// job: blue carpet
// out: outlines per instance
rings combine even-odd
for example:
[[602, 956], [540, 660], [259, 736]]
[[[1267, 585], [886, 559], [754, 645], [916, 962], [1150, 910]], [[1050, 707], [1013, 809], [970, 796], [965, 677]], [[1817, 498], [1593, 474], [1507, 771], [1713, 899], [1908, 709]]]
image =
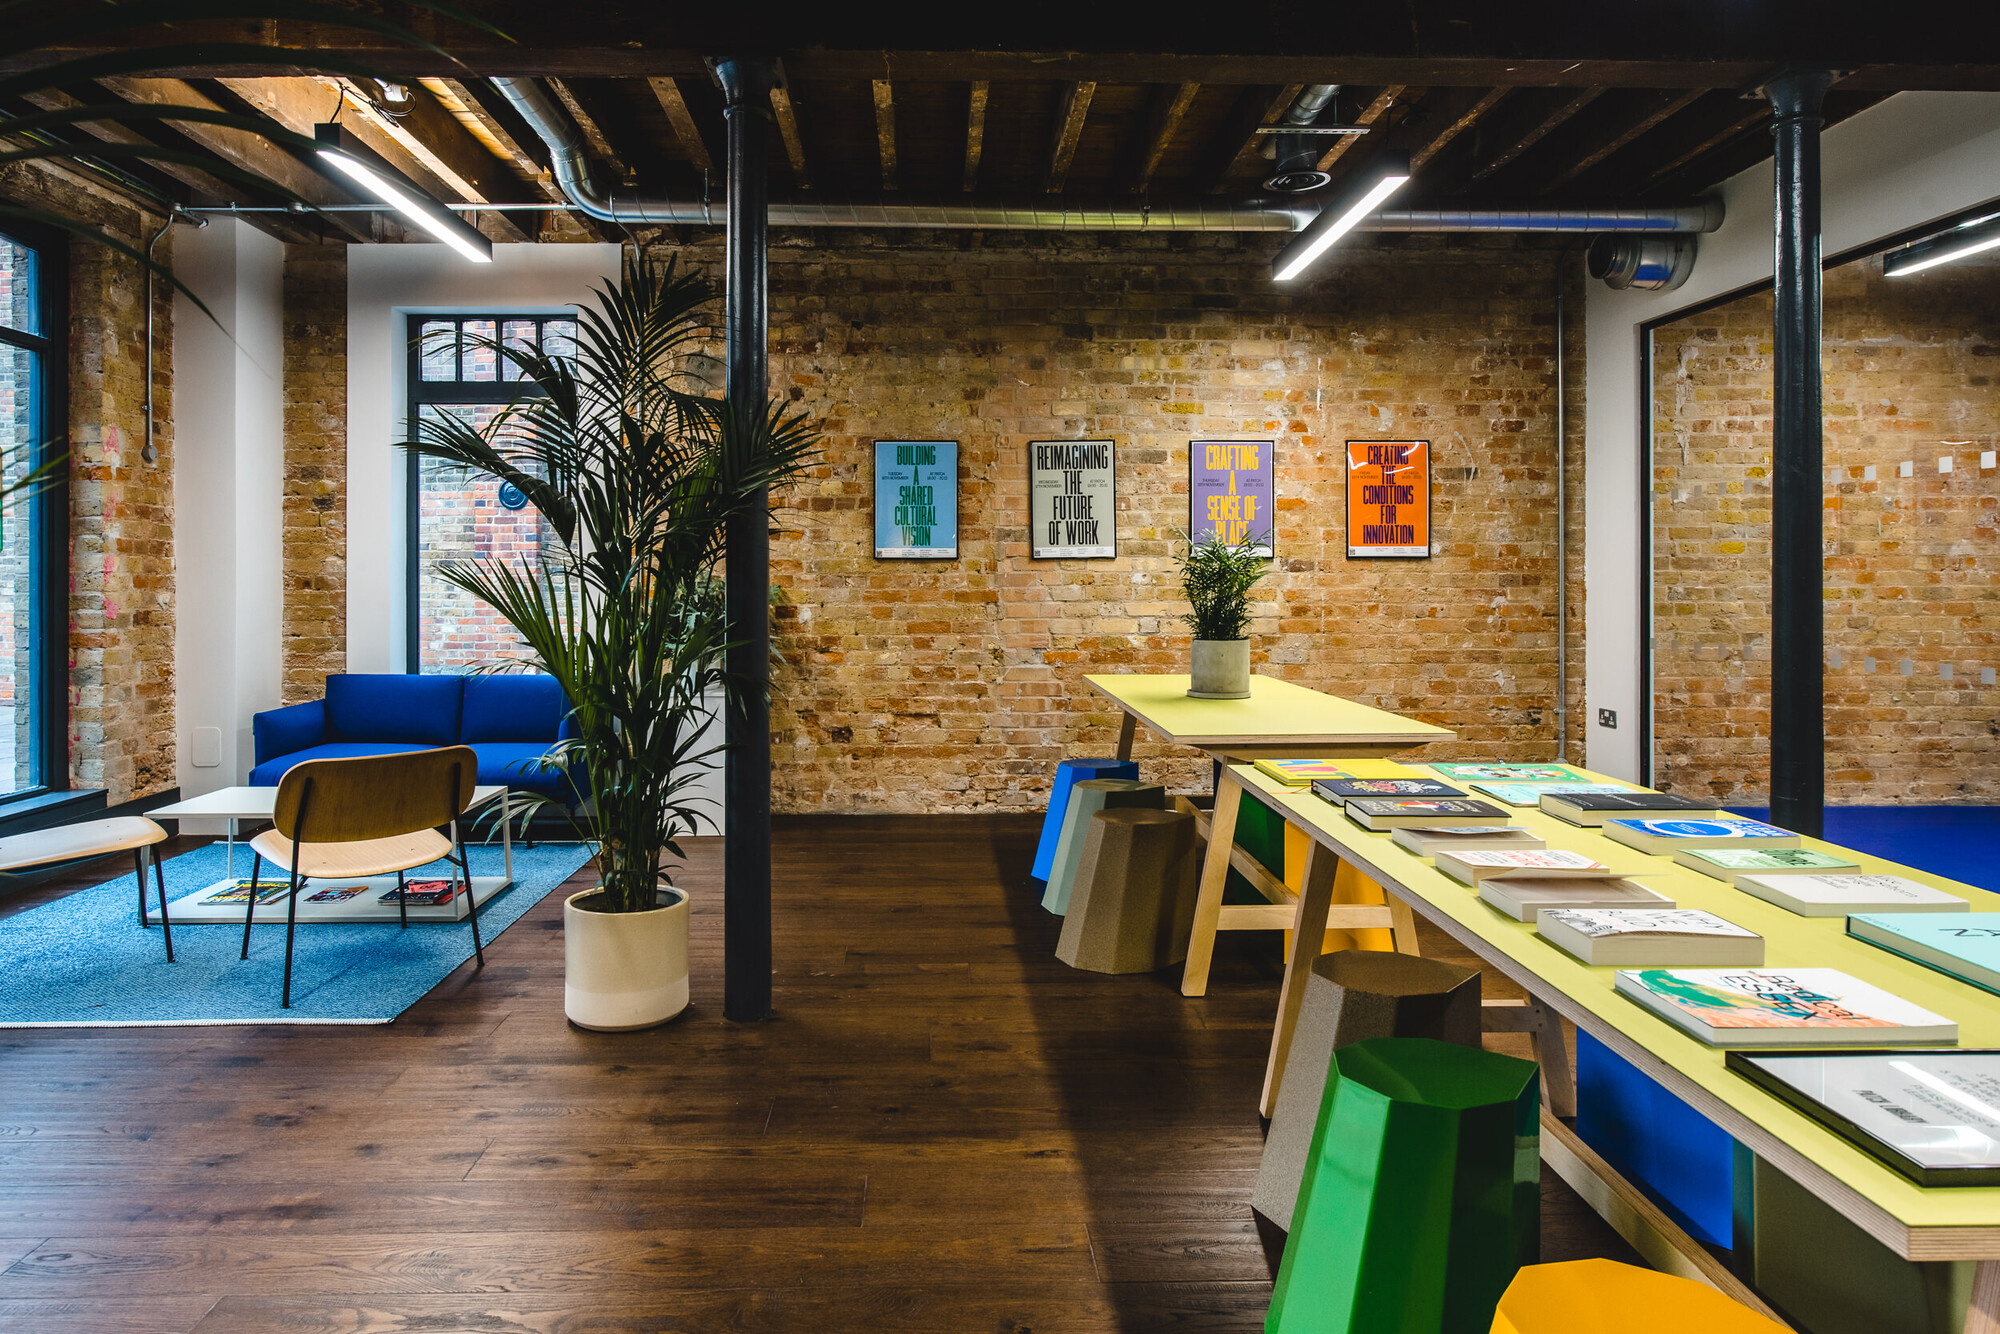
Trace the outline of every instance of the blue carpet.
[[[240, 961], [241, 924], [177, 925], [174, 929], [175, 963], [167, 964], [159, 929], [142, 930], [137, 924], [133, 878], [126, 875], [0, 921], [0, 1027], [388, 1023], [474, 954], [470, 923], [415, 923], [405, 932], [393, 924], [313, 925], [297, 930], [291, 1009], [280, 1009], [284, 930], [260, 923], [254, 930], [249, 961]], [[580, 868], [589, 856], [582, 844], [566, 843], [514, 849], [515, 885], [481, 905], [481, 936], [489, 950], [500, 933]], [[163, 866], [170, 900], [225, 877], [224, 847], [217, 842], [170, 859]], [[474, 876], [503, 875], [502, 849], [474, 846], [467, 851]], [[446, 875], [442, 860], [418, 874]]]
[[[2000, 806], [1855, 806], [1825, 808], [1824, 836], [1827, 841], [2000, 893], [2000, 861], [1996, 861], [1996, 849], [2000, 849]], [[1759, 820], [1769, 819], [1768, 808], [1733, 808], [1736, 814]]]

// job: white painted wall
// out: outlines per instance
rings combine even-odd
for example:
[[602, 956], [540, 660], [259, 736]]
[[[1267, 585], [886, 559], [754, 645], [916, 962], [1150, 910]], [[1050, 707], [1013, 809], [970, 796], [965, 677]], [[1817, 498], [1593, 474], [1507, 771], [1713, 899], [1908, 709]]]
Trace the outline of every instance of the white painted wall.
[[[1718, 232], [1702, 238], [1690, 282], [1674, 292], [1615, 292], [1592, 282], [1586, 300], [1586, 736], [1590, 767], [1636, 781], [1647, 739], [1639, 732], [1640, 704], [1648, 685], [1640, 679], [1640, 650], [1649, 591], [1641, 587], [1642, 487], [1649, 471], [1641, 454], [1641, 412], [1647, 410], [1646, 387], [1639, 382], [1640, 326], [1717, 297], [1771, 279], [1774, 271], [1773, 168], [1769, 160], [1722, 184], [1728, 219]], [[1829, 256], [1858, 248], [2000, 197], [2000, 93], [1904, 93], [1827, 130], [1823, 136], [1823, 252]], [[1598, 709], [1616, 710], [1618, 729], [1598, 726]]]
[[587, 299], [592, 289], [619, 276], [621, 248], [614, 244], [522, 244], [495, 244], [493, 264], [474, 264], [435, 244], [349, 246], [348, 286], [347, 663], [351, 672], [403, 672], [406, 668], [406, 458], [393, 444], [403, 437], [406, 397], [405, 317], [410, 314], [502, 310], [519, 313], [560, 313]]
[[[179, 784], [185, 797], [243, 782], [253, 762], [252, 714], [280, 704], [282, 561], [280, 528], [283, 478], [282, 336], [283, 247], [279, 242], [239, 220], [217, 219], [202, 229], [180, 228], [175, 235], [175, 271], [217, 317], [205, 316], [183, 293], [176, 296], [173, 337], [175, 433], [176, 704]], [[196, 767], [198, 728], [220, 731], [219, 765]]]

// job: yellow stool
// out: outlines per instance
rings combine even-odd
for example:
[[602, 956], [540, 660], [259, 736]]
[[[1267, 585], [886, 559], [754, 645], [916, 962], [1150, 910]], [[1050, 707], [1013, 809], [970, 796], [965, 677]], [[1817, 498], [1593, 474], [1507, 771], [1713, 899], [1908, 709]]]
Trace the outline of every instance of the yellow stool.
[[1702, 1283], [1604, 1259], [1592, 1259], [1523, 1267], [1500, 1298], [1490, 1334], [1717, 1334], [1789, 1334], [1787, 1329]]

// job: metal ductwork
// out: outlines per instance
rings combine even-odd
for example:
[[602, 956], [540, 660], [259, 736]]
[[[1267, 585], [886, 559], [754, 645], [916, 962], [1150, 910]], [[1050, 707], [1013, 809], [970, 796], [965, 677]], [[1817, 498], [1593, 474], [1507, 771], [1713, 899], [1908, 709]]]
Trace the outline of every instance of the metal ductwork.
[[1697, 243], [1688, 235], [1626, 236], [1598, 236], [1586, 251], [1589, 275], [1614, 290], [1628, 289], [1670, 291], [1683, 285], [1692, 272]]
[[[1256, 231], [1294, 233], [1309, 225], [1321, 210], [1316, 202], [1302, 199], [1221, 200], [1155, 205], [1134, 199], [1079, 203], [1046, 196], [1017, 200], [944, 199], [830, 200], [816, 192], [812, 196], [772, 197], [768, 209], [772, 226], [1087, 231]], [[594, 184], [581, 132], [533, 79], [496, 77], [490, 82], [549, 148], [553, 178], [577, 210], [597, 220], [623, 225], [724, 225], [725, 211], [719, 202], [605, 194]], [[1691, 205], [1615, 209], [1385, 210], [1361, 223], [1359, 230], [1449, 232], [1689, 232], [1714, 230], [1722, 221], [1722, 203], [1716, 198]]]
[[[1267, 138], [1262, 152], [1274, 162], [1272, 172], [1263, 182], [1264, 189], [1283, 194], [1297, 194], [1319, 189], [1331, 183], [1332, 176], [1318, 169], [1317, 163], [1322, 154], [1322, 147], [1313, 136], [1279, 134]], [[1339, 90], [1338, 84], [1312, 84], [1304, 88], [1279, 120], [1281, 125], [1310, 126], [1325, 108], [1336, 100]]]

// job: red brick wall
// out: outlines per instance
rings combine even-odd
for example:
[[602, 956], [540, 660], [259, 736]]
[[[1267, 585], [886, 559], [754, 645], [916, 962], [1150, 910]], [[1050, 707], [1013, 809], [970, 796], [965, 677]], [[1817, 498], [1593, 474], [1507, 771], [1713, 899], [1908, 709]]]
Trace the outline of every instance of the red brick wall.
[[284, 386], [285, 470], [282, 528], [284, 566], [282, 678], [286, 704], [323, 697], [326, 675], [346, 671], [347, 258], [345, 245], [286, 245], [284, 275]]
[[[1836, 476], [1825, 492], [1827, 793], [1836, 804], [1987, 802], [2000, 795], [2000, 689], [1983, 676], [2000, 665], [2000, 470], [1980, 467], [1981, 454], [2000, 447], [2000, 263], [1967, 263], [1904, 279], [1885, 280], [1878, 260], [1864, 260], [1828, 273], [1824, 319], [1826, 466]], [[1660, 786], [1758, 805], [1768, 794], [1771, 309], [1767, 294], [1745, 298], [1658, 331], [1654, 352], [1655, 774]]]
[[[1554, 753], [1555, 573], [1552, 315], [1555, 251], [1511, 238], [1387, 237], [1337, 258], [1322, 281], [1294, 294], [1269, 281], [1273, 239], [1247, 236], [875, 236], [782, 236], [771, 265], [772, 387], [817, 414], [827, 434], [827, 458], [798, 492], [772, 556], [784, 666], [776, 686], [775, 801], [779, 810], [995, 810], [1036, 806], [1060, 756], [1110, 752], [1117, 720], [1081, 684], [1087, 671], [1185, 671], [1188, 642], [1171, 559], [1174, 530], [1186, 525], [1187, 443], [1192, 436], [1270, 437], [1278, 442], [1278, 563], [1257, 591], [1257, 669], [1459, 729], [1461, 742], [1436, 754], [1540, 760]], [[1346, 438], [1430, 438], [1436, 455], [1433, 560], [1352, 562], [1344, 558], [1341, 450]], [[1031, 439], [1109, 437], [1118, 441], [1118, 560], [1056, 563], [1028, 559], [1025, 447]], [[961, 446], [960, 557], [956, 562], [877, 562], [872, 554], [871, 440], [955, 437]], [[1186, 752], [1141, 742], [1146, 771], [1184, 787], [1206, 785], [1206, 764]], [[1571, 343], [1572, 498], [1581, 498], [1581, 354]], [[688, 255], [716, 273], [720, 252], [705, 244]], [[1572, 664], [1572, 699], [1580, 701], [1581, 661]]]

